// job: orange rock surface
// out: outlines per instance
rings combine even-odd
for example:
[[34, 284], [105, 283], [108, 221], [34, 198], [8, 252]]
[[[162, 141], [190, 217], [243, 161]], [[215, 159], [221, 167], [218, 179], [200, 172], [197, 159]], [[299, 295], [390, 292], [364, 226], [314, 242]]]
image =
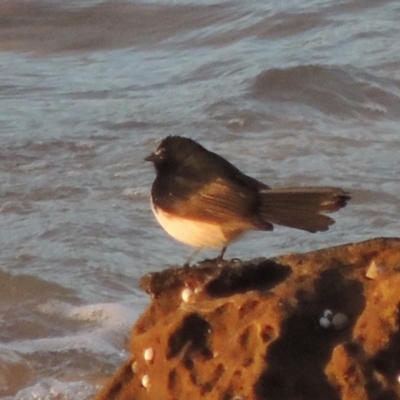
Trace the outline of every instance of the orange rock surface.
[[142, 280], [142, 288], [151, 295], [151, 303], [133, 328], [130, 347], [131, 357], [97, 396], [97, 400], [155, 399], [160, 400], [194, 400], [204, 398], [211, 400], [391, 400], [400, 399], [400, 333], [399, 329], [400, 279], [400, 239], [387, 238], [340, 246], [302, 254], [293, 254], [271, 259], [257, 259], [245, 262], [226, 261], [218, 267], [214, 261], [204, 261], [193, 267], [174, 268], [146, 275]]

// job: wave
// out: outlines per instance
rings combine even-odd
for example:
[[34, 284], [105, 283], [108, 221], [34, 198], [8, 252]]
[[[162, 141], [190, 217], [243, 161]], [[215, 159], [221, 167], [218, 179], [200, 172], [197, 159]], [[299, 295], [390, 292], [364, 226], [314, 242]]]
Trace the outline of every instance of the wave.
[[63, 53], [93, 51], [144, 45], [148, 46], [168, 38], [176, 34], [212, 24], [218, 22], [220, 13], [227, 7], [223, 5], [208, 5], [202, 6], [192, 5], [140, 4], [118, 1], [106, 1], [96, 5], [77, 8], [69, 8], [47, 2], [31, 1], [8, 1], [0, 2], [0, 51], [11, 51], [32, 52], [39, 56], [59, 52]]
[[346, 66], [300, 65], [286, 68], [273, 68], [260, 73], [254, 80], [250, 88], [251, 96], [260, 101], [287, 103], [308, 106], [328, 115], [335, 115], [345, 117], [356, 117], [360, 115], [374, 118], [379, 117], [400, 117], [400, 83], [396, 80], [378, 76], [368, 72], [362, 72], [352, 67]]

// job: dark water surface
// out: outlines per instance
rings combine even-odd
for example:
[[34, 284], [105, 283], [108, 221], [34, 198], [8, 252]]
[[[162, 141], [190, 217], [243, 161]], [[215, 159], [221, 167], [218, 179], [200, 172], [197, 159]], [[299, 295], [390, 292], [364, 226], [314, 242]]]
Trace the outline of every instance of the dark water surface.
[[[188, 135], [229, 159], [244, 171], [272, 186], [293, 185], [336, 185], [352, 191], [353, 201], [335, 217], [337, 222], [329, 232], [316, 235], [279, 227], [272, 233], [255, 233], [228, 248], [227, 257], [273, 256], [293, 251], [304, 251], [381, 236], [399, 236], [400, 198], [400, 3], [396, 1], [294, 1], [278, 2], [191, 1], [105, 2], [83, 1], [0, 1], [0, 301], [0, 397], [10, 399], [88, 399], [125, 358], [129, 329], [149, 299], [137, 287], [141, 275], [185, 260], [192, 250], [171, 240], [156, 224], [150, 210], [148, 196], [154, 172], [142, 159], [155, 148], [161, 137], [171, 134]], [[199, 257], [215, 256], [216, 252], [204, 250]]]

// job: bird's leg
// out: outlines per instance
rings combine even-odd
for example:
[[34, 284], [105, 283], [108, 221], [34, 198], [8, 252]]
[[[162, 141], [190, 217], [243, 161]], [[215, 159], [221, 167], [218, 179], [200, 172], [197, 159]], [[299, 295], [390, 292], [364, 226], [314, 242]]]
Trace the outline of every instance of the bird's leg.
[[184, 265], [184, 267], [188, 267], [190, 266], [190, 262], [194, 259], [196, 255], [200, 252], [201, 248], [197, 248], [191, 255]]
[[227, 248], [227, 246], [224, 246], [221, 251], [219, 255], [216, 259], [217, 264], [219, 264], [223, 259], [223, 257]]

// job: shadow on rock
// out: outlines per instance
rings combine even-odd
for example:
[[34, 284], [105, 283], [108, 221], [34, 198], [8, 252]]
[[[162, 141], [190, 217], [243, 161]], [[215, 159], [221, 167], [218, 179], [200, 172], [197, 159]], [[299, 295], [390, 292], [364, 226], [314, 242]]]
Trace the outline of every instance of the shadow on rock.
[[324, 371], [325, 366], [329, 359], [333, 348], [336, 344], [351, 336], [351, 330], [347, 328], [341, 331], [331, 330], [327, 331], [320, 327], [318, 322], [324, 309], [338, 310], [354, 317], [360, 314], [364, 306], [363, 285], [356, 280], [346, 280], [337, 270], [331, 269], [322, 272], [315, 282], [314, 290], [310, 292], [300, 291], [296, 294], [298, 305], [283, 324], [281, 336], [270, 346], [266, 360], [267, 369], [263, 372], [255, 386], [255, 391], [259, 399], [268, 400], [291, 400], [295, 399], [332, 400], [340, 400], [340, 396], [328, 381]]

